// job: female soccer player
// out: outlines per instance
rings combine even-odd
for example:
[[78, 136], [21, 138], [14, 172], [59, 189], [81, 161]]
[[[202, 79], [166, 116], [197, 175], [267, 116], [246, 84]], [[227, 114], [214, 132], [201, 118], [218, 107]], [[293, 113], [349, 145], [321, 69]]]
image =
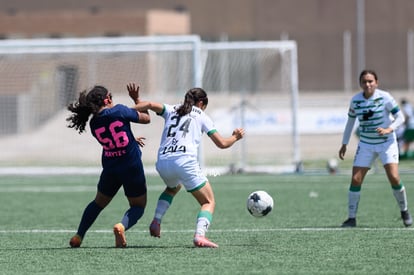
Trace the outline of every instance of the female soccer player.
[[408, 158], [409, 156], [409, 152], [410, 146], [414, 141], [414, 112], [411, 103], [407, 101], [409, 100], [403, 99], [401, 101], [401, 108], [405, 117], [405, 123], [403, 128], [402, 139], [402, 146], [400, 146], [402, 152], [400, 152], [400, 157], [404, 158]]
[[[136, 107], [132, 108], [120, 104], [114, 105], [111, 94], [105, 87], [95, 86], [89, 92], [85, 91], [81, 92], [77, 102], [70, 104], [67, 109], [74, 114], [67, 118], [69, 128], [74, 128], [80, 133], [84, 132], [86, 124], [92, 114], [89, 126], [92, 134], [102, 146], [102, 170], [97, 187], [96, 198], [86, 206], [76, 234], [70, 240], [70, 247], [79, 247], [87, 231], [104, 208], [108, 205], [122, 185], [125, 195], [128, 199], [130, 208], [125, 213], [120, 223], [114, 224], [115, 247], [126, 247], [125, 231], [132, 227], [143, 215], [147, 199], [147, 192], [146, 183], [139, 145], [144, 145], [141, 138], [135, 139], [130, 126], [130, 122], [146, 124], [150, 122], [150, 117], [148, 113], [138, 111]], [[130, 95], [134, 102], [139, 102], [139, 87], [127, 86]]]
[[[405, 226], [412, 226], [412, 218], [408, 211], [406, 190], [400, 178], [398, 168], [399, 158], [398, 145], [395, 133], [395, 130], [404, 123], [404, 116], [395, 100], [388, 92], [378, 89], [378, 78], [376, 73], [371, 70], [365, 70], [360, 73], [359, 81], [362, 91], [352, 97], [348, 113], [348, 118], [343, 136], [342, 145], [339, 151], [339, 158], [343, 160], [356, 118], [359, 120], [359, 128], [360, 138], [353, 164], [352, 177], [348, 195], [348, 218], [342, 225], [342, 227], [356, 227], [356, 217], [360, 195], [361, 186], [365, 176], [377, 157], [379, 157], [384, 167], [387, 176], [400, 209], [403, 222]], [[392, 121], [390, 115], [394, 118]]]
[[151, 110], [164, 118], [165, 122], [157, 158], [156, 169], [166, 185], [166, 187], [159, 197], [153, 220], [149, 228], [151, 237], [160, 237], [160, 225], [163, 217], [170, 206], [174, 197], [183, 185], [187, 192], [191, 193], [201, 206], [201, 208], [197, 216], [196, 227], [193, 243], [197, 247], [206, 247], [215, 248], [219, 246], [212, 242], [205, 237], [207, 231], [211, 223], [213, 214], [215, 207], [215, 200], [212, 188], [207, 178], [202, 171], [198, 162], [198, 149], [203, 133], [207, 133], [216, 146], [223, 149], [231, 146], [237, 141], [242, 138], [244, 134], [244, 130], [240, 128], [235, 129], [230, 137], [224, 138], [216, 130], [212, 121], [204, 112], [208, 103], [208, 98], [206, 92], [200, 88], [192, 88], [185, 95], [183, 104], [179, 105], [171, 105], [152, 102], [141, 102], [137, 104], [138, 110], [143, 111]]

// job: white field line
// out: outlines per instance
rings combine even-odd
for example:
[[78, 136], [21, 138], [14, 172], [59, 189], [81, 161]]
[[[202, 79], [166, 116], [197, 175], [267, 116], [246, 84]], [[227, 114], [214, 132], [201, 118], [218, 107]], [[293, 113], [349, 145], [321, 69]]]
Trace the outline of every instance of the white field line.
[[[12, 193], [16, 192], [37, 193], [56, 193], [79, 192], [92, 192], [96, 191], [96, 185], [91, 185], [85, 186], [87, 185], [73, 186], [17, 186], [0, 186], [0, 193]], [[146, 188], [150, 191], [161, 191], [166, 187], [163, 185], [151, 185]]]
[[58, 186], [12, 186], [10, 187], [0, 187], [0, 193], [26, 192], [27, 193], [56, 193], [77, 192], [81, 192], [96, 191], [96, 186], [64, 186], [66, 187]]
[[[222, 229], [209, 230], [209, 232], [221, 233], [232, 232], [322, 232], [345, 231], [370, 231], [374, 232], [387, 231], [414, 231], [414, 227], [412, 228], [391, 228], [387, 227], [373, 228], [344, 228], [314, 227], [307, 227], [305, 228], [279, 228], [257, 229], [234, 229], [220, 230]], [[0, 234], [26, 234], [49, 233], [76, 233], [76, 230], [62, 229], [25, 229], [21, 230], [0, 230]], [[164, 233], [190, 233], [194, 231], [194, 229], [188, 229], [184, 230], [163, 230]], [[112, 233], [112, 230], [90, 230], [87, 232], [100, 233]], [[130, 230], [127, 232], [134, 233], [147, 233], [147, 230]]]
[[[4, 185], [0, 181], [0, 193], [11, 193], [15, 192], [36, 193], [56, 193], [79, 192], [95, 192], [97, 183], [93, 183], [88, 185], [67, 185], [63, 186], [53, 185], [42, 185], [44, 186], [26, 184], [19, 186], [18, 183], [15, 185], [6, 184]], [[161, 183], [155, 184], [147, 184], [147, 191], [160, 191], [165, 189], [165, 185]], [[253, 189], [251, 185], [241, 185], [237, 186], [238, 190], [244, 189], [249, 190]], [[371, 188], [369, 189], [384, 188], [380, 185], [371, 185], [364, 188]], [[218, 189], [223, 190], [231, 190], [235, 188], [233, 187], [219, 186]], [[285, 186], [281, 185], [275, 185], [274, 188], [279, 189], [285, 189]], [[343, 185], [338, 184], [335, 188], [343, 188]], [[317, 194], [310, 192], [310, 196], [317, 196]]]

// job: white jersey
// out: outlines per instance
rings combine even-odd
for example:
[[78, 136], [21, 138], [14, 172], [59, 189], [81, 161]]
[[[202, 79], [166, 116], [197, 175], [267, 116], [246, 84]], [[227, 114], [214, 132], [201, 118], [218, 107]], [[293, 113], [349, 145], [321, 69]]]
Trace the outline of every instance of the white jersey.
[[164, 104], [164, 109], [160, 115], [164, 118], [165, 122], [158, 153], [158, 159], [176, 159], [184, 156], [189, 157], [197, 158], [198, 153], [198, 149], [203, 133], [210, 135], [217, 131], [216, 130], [212, 121], [200, 108], [193, 106], [190, 113], [181, 117], [176, 113], [176, 109], [181, 105], [172, 105]]
[[377, 127], [388, 128], [392, 122], [392, 117], [391, 116], [399, 111], [399, 107], [395, 100], [388, 92], [378, 89], [376, 89], [373, 95], [367, 99], [363, 96], [363, 92], [356, 94], [351, 100], [348, 115], [352, 119], [358, 118], [359, 122], [359, 127], [360, 141], [369, 144], [380, 144], [392, 140], [396, 140], [395, 132], [381, 136], [376, 131]]

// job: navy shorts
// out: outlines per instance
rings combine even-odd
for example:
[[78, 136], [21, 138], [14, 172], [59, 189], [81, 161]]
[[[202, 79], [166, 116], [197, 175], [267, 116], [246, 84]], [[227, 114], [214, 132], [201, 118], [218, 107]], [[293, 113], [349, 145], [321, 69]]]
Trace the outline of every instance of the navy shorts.
[[122, 170], [118, 169], [104, 169], [101, 174], [98, 184], [98, 191], [109, 197], [114, 197], [121, 187], [123, 185], [125, 196], [130, 197], [137, 197], [146, 194], [147, 190], [146, 184], [146, 180], [143, 168], [141, 167], [134, 166], [132, 167], [123, 168]]

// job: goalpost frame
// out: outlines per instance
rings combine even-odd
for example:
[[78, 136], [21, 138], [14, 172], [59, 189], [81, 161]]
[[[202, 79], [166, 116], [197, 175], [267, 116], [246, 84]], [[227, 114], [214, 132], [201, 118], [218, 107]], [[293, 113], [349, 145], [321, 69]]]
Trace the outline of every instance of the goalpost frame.
[[[202, 50], [225, 49], [229, 50], [242, 49], [255, 49], [259, 48], [278, 49], [284, 50], [290, 52], [290, 60], [291, 60], [289, 85], [290, 89], [291, 103], [292, 133], [293, 159], [295, 172], [301, 172], [302, 166], [300, 143], [298, 124], [298, 106], [299, 98], [298, 75], [298, 66], [297, 43], [291, 40], [286, 40], [282, 41], [252, 41], [230, 42], [214, 42], [212, 43], [202, 42]], [[241, 151], [246, 152], [245, 147]], [[243, 159], [247, 156], [242, 156]]]
[[[293, 160], [296, 172], [300, 169], [301, 161], [298, 127], [298, 103], [299, 99], [298, 84], [298, 73], [297, 46], [295, 41], [252, 41], [230, 42], [203, 42], [198, 35], [190, 35], [186, 36], [154, 36], [132, 37], [106, 37], [84, 38], [17, 39], [12, 39], [0, 41], [0, 55], [38, 54], [81, 53], [136, 52], [146, 51], [149, 45], [156, 45], [154, 51], [167, 51], [173, 48], [177, 50], [177, 45], [181, 45], [184, 49], [189, 50], [189, 44], [191, 44], [192, 56], [192, 75], [191, 77], [194, 87], [203, 87], [203, 73], [205, 64], [202, 59], [202, 52], [211, 49], [243, 49], [272, 48], [289, 52], [290, 63], [288, 80], [290, 89], [292, 128], [291, 136], [293, 152]], [[93, 85], [96, 81], [92, 77], [89, 81]], [[202, 158], [200, 161], [202, 166], [204, 165]]]
[[[7, 55], [31, 53], [32, 54], [42, 54], [49, 53], [53, 54], [66, 53], [76, 53], [115, 52], [124, 52], [147, 51], [141, 45], [161, 45], [172, 44], [176, 45], [183, 44], [192, 44], [193, 52], [193, 82], [194, 86], [202, 86], [202, 81], [200, 55], [201, 41], [200, 37], [195, 35], [181, 36], [153, 36], [131, 37], [105, 37], [83, 38], [77, 38], [23, 39], [11, 39], [0, 41], [0, 55]], [[158, 48], [157, 51], [165, 51], [171, 49], [171, 45]]]

